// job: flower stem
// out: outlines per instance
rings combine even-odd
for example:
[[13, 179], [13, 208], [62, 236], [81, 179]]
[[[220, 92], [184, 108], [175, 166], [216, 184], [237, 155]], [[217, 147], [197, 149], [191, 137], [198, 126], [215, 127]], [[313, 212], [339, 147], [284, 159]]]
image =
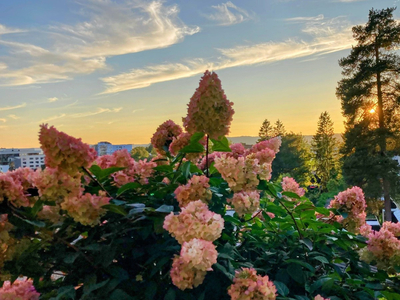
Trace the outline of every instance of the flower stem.
[[209, 146], [209, 137], [207, 134], [206, 143], [206, 170], [205, 168], [206, 173], [206, 177], [209, 177], [209, 167], [208, 162]]

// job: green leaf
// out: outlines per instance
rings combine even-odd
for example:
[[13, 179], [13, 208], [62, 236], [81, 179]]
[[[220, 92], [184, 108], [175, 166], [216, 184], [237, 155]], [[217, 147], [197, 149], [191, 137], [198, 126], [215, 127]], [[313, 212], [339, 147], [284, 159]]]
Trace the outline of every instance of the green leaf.
[[106, 179], [112, 174], [114, 173], [122, 170], [126, 168], [124, 167], [113, 167], [105, 169], [102, 170], [97, 178], [98, 181], [102, 182]]
[[108, 204], [101, 207], [105, 209], [106, 209], [112, 212], [125, 216], [128, 214], [125, 210], [125, 209], [120, 206], [118, 206], [114, 204]]
[[302, 266], [308, 269], [312, 272], [316, 272], [315, 271], [314, 267], [307, 263], [301, 260], [295, 259], [289, 259], [284, 261], [286, 262], [284, 263], [291, 263], [292, 266], [294, 264]]
[[34, 226], [42, 228], [45, 227], [46, 224], [45, 223], [41, 221], [33, 220], [23, 219], [23, 221]]
[[73, 252], [75, 253], [71, 253], [64, 257], [64, 262], [68, 264], [70, 264], [74, 263], [74, 262], [79, 255], [79, 253], [77, 252]]
[[97, 165], [93, 164], [89, 169], [90, 172], [97, 178], [101, 175], [102, 169]]
[[154, 167], [154, 170], [161, 172], [169, 173], [173, 172], [173, 167], [169, 165], [162, 165]]
[[173, 211], [174, 209], [174, 207], [169, 205], [162, 205], [155, 210], [157, 212], [165, 213], [169, 213]]
[[32, 217], [36, 217], [37, 213], [42, 210], [44, 203], [45, 202], [40, 199], [37, 201], [36, 201], [30, 212]]
[[293, 192], [285, 191], [281, 193], [281, 194], [290, 198], [299, 199], [300, 199], [300, 196], [297, 194]]
[[326, 257], [320, 256], [316, 256], [312, 258], [319, 261], [320, 261], [320, 262], [325, 264], [329, 264], [329, 262]]
[[110, 296], [108, 299], [109, 300], [134, 300], [134, 298], [126, 293], [126, 292], [120, 289], [116, 289]]
[[203, 153], [205, 150], [203, 145], [198, 142], [191, 142], [191, 143], [180, 150], [180, 152], [185, 153]]
[[316, 212], [317, 212], [326, 216], [329, 216], [330, 214], [330, 210], [326, 208], [322, 207], [317, 207], [315, 208]]
[[198, 142], [204, 137], [205, 133], [200, 132], [196, 132], [198, 133], [195, 133], [191, 136], [190, 141], [191, 143]]
[[289, 289], [283, 282], [277, 281], [275, 281], [273, 282], [277, 290], [280, 295], [285, 297], [286, 296], [289, 294]]
[[302, 239], [299, 242], [307, 246], [310, 251], [314, 250], [313, 249], [313, 244], [311, 240], [306, 238]]
[[297, 282], [301, 284], [304, 284], [305, 282], [305, 276], [303, 270], [299, 264], [295, 263], [291, 263], [287, 268], [287, 273]]
[[123, 193], [129, 190], [134, 190], [142, 186], [141, 185], [141, 184], [137, 182], [130, 182], [120, 187], [117, 192], [117, 196], [119, 196]]
[[57, 297], [53, 297], [49, 299], [52, 300], [59, 300], [64, 299], [62, 300], [69, 299], [75, 299], [76, 295], [76, 291], [74, 287], [75, 286], [69, 285], [71, 286], [66, 286], [62, 287], [57, 290]]
[[182, 166], [182, 175], [187, 179], [189, 178], [190, 174], [190, 169], [191, 163], [190, 161], [186, 161]]
[[127, 271], [124, 269], [118, 266], [111, 265], [108, 269], [107, 267], [107, 272], [113, 276], [121, 281], [127, 280], [129, 279], [129, 275]]
[[176, 293], [174, 289], [174, 288], [171, 287], [167, 292], [164, 298], [164, 300], [175, 300], [176, 298]]
[[211, 140], [213, 144], [212, 149], [212, 151], [227, 152], [231, 152], [231, 150], [229, 146], [229, 142], [227, 138], [225, 137], [223, 137], [218, 140], [212, 139]]

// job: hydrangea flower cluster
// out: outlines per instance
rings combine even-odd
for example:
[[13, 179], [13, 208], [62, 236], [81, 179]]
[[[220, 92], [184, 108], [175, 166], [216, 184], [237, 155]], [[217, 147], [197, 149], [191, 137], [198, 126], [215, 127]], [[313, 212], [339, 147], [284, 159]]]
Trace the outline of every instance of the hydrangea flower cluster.
[[[176, 156], [179, 152], [182, 149], [186, 146], [189, 145], [192, 134], [186, 132], [182, 132], [178, 137], [174, 137], [172, 142], [169, 147], [169, 150], [172, 155]], [[187, 153], [186, 156], [187, 159], [195, 162], [201, 157], [202, 153]], [[206, 138], [205, 136], [198, 142], [204, 146], [206, 145]]]
[[140, 159], [137, 163], [129, 154], [129, 152], [125, 149], [115, 151], [112, 155], [104, 155], [97, 158], [96, 161], [97, 165], [104, 169], [114, 167], [126, 168], [113, 174], [112, 175], [115, 184], [119, 187], [127, 183], [137, 181], [143, 184], [148, 184], [148, 179], [154, 172], [153, 168], [158, 165], [154, 162], [148, 162]]
[[246, 214], [252, 214], [258, 210], [260, 203], [259, 198], [260, 200], [260, 194], [256, 191], [241, 191], [243, 192], [234, 193], [233, 197], [230, 199], [228, 199], [228, 202], [231, 203], [234, 207], [237, 214], [241, 217], [245, 215]]
[[366, 207], [366, 203], [364, 197], [362, 189], [358, 187], [354, 187], [339, 193], [329, 204], [329, 208], [334, 208], [349, 215], [345, 218], [340, 217], [342, 216], [337, 216], [336, 221], [343, 224], [349, 231], [355, 233], [359, 233], [361, 226], [365, 224], [366, 215], [365, 211]]
[[330, 298], [324, 298], [320, 295], [318, 295], [314, 297], [314, 300], [330, 300]]
[[207, 203], [211, 200], [212, 194], [208, 187], [210, 187], [209, 182], [209, 178], [203, 175], [201, 176], [194, 175], [188, 182], [186, 185], [182, 185], [177, 188], [174, 192], [176, 198], [179, 203], [179, 207], [184, 207], [192, 201], [200, 200]]
[[229, 128], [234, 112], [232, 107], [233, 103], [228, 100], [221, 86], [221, 82], [216, 73], [207, 71], [204, 74], [200, 81], [199, 87], [197, 88], [188, 105], [188, 114], [183, 120], [183, 124], [187, 132], [191, 134], [198, 132], [202, 132], [214, 139], [227, 135], [229, 132]]
[[97, 156], [96, 151], [88, 145], [82, 142], [81, 139], [77, 139], [57, 130], [54, 126], [48, 127], [47, 123], [40, 126], [39, 140], [43, 151], [45, 155], [45, 166], [52, 168], [56, 168], [63, 172], [64, 172], [73, 176], [79, 171], [81, 167], [89, 168]]
[[75, 176], [73, 177], [66, 173], [61, 172], [57, 169], [53, 168], [46, 168], [43, 170], [36, 170], [33, 180], [34, 185], [38, 188], [39, 195], [43, 200], [54, 201], [61, 203], [65, 198], [70, 197], [77, 197], [83, 192], [83, 188], [81, 184], [80, 176]]
[[172, 212], [165, 218], [163, 227], [182, 245], [180, 256], [174, 257], [172, 268], [170, 274], [173, 284], [182, 290], [190, 288], [196, 287], [203, 282], [207, 271], [212, 271], [211, 266], [216, 262], [218, 254], [212, 242], [219, 238], [224, 227], [224, 221], [221, 215], [213, 213], [209, 210], [207, 205], [200, 200], [190, 202], [186, 207], [183, 207], [179, 215], [176, 215]]
[[5, 300], [39, 300], [40, 293], [38, 293], [33, 285], [33, 281], [29, 279], [21, 280], [17, 279], [11, 285], [11, 281], [5, 281], [0, 289], [0, 299]]
[[151, 139], [151, 143], [156, 150], [159, 154], [165, 154], [164, 146], [165, 147], [169, 147], [172, 142], [174, 137], [178, 137], [182, 132], [182, 128], [171, 120], [167, 120], [159, 126], [156, 130]]
[[301, 197], [304, 196], [305, 192], [305, 191], [302, 187], [301, 189], [299, 185], [295, 180], [295, 179], [288, 177], [284, 177], [282, 180], [282, 187], [283, 191], [292, 192], [296, 194]]
[[221, 215], [211, 212], [206, 204], [199, 200], [190, 202], [187, 206], [183, 208], [179, 215], [174, 215], [173, 211], [167, 216], [165, 218], [163, 228], [167, 230], [181, 245], [185, 242], [187, 242], [195, 238], [199, 238], [208, 241], [214, 241], [219, 238], [224, 227], [224, 221]]
[[18, 207], [26, 207], [30, 206], [30, 202], [28, 196], [25, 192], [26, 189], [24, 189], [23, 183], [18, 177], [20, 176], [14, 176], [10, 175], [14, 172], [9, 172], [5, 173], [0, 173], [0, 202], [2, 202], [6, 199], [14, 205]]
[[265, 180], [269, 180], [272, 172], [271, 165], [266, 163], [260, 165], [258, 160], [246, 157], [241, 157], [235, 158], [224, 154], [219, 157], [216, 157], [214, 166], [218, 170], [222, 177], [228, 184], [232, 191], [236, 192], [244, 190], [252, 190], [256, 188], [259, 183], [259, 178]]
[[272, 281], [269, 281], [269, 276], [263, 276], [257, 275], [256, 269], [250, 268], [242, 268], [242, 270], [236, 272], [235, 278], [233, 280], [234, 283], [229, 287], [228, 292], [232, 300], [257, 300], [261, 299], [266, 300], [275, 300], [277, 291], [275, 286]]
[[64, 202], [61, 203], [61, 208], [67, 211], [70, 216], [77, 222], [79, 222], [84, 225], [94, 226], [99, 224], [100, 217], [106, 213], [106, 210], [101, 207], [105, 205], [109, 204], [110, 198], [106, 196], [104, 191], [100, 191], [98, 196], [87, 193], [78, 197], [74, 197], [66, 198]]
[[172, 268], [170, 273], [173, 284], [182, 290], [195, 288], [202, 283], [205, 277], [207, 271], [212, 271], [211, 266], [216, 263], [218, 254], [215, 246], [212, 242], [194, 238], [188, 242], [184, 242], [181, 249], [180, 256], [176, 256], [173, 260]]
[[251, 153], [255, 153], [261, 151], [265, 149], [269, 149], [274, 151], [275, 153], [279, 152], [280, 147], [282, 142], [281, 139], [282, 138], [278, 136], [264, 141], [262, 141], [252, 146], [252, 147], [250, 150]]
[[378, 268], [389, 272], [394, 274], [395, 271], [393, 267], [400, 265], [400, 240], [397, 238], [400, 237], [400, 223], [384, 222], [380, 230], [378, 231], [372, 231], [367, 235], [368, 239], [367, 243], [367, 247], [362, 249], [360, 253], [360, 258], [368, 263], [375, 261]]

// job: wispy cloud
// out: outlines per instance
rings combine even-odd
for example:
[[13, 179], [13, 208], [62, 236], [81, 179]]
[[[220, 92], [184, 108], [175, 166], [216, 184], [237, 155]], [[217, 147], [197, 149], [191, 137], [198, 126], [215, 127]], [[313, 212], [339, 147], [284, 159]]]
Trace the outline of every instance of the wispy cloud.
[[56, 97], [52, 97], [47, 99], [48, 101], [48, 102], [52, 103], [50, 102], [55, 102], [59, 99]]
[[212, 7], [216, 12], [204, 16], [210, 20], [217, 22], [220, 26], [227, 26], [239, 23], [251, 19], [250, 14], [245, 10], [235, 5], [230, 1], [228, 2], [213, 6]]
[[78, 118], [92, 116], [108, 112], [108, 113], [112, 112], [116, 113], [122, 110], [122, 107], [118, 107], [120, 108], [107, 109], [109, 108], [99, 108], [95, 111], [92, 111], [80, 113], [69, 115], [73, 118]]
[[215, 70], [241, 66], [270, 63], [290, 59], [322, 55], [351, 48], [353, 41], [351, 30], [351, 26], [341, 18], [327, 19], [319, 17], [311, 20], [305, 20], [303, 32], [309, 36], [309, 41], [294, 39], [278, 42], [271, 42], [240, 46], [226, 49], [218, 49], [221, 56], [213, 61], [207, 61], [203, 59], [198, 59], [186, 61], [178, 63], [171, 63], [152, 66], [140, 69], [133, 69], [128, 72], [108, 77], [102, 79], [106, 86], [105, 90], [102, 94], [114, 93], [132, 89], [136, 89], [146, 87], [159, 82], [168, 81], [193, 76], [201, 73], [207, 69], [211, 69]]
[[314, 17], [298, 17], [284, 19], [287, 21], [292, 22], [296, 22], [313, 21], [320, 21], [324, 19], [324, 15], [322, 14], [319, 15]]
[[0, 107], [0, 111], [12, 110], [15, 109], [22, 108], [26, 106], [26, 103], [22, 103], [22, 104], [14, 106], [12, 106]]
[[19, 117], [14, 114], [10, 114], [9, 116], [8, 114], [8, 117], [14, 120], [20, 119], [20, 117]]
[[6, 34], [17, 33], [24, 32], [24, 30], [13, 28], [6, 27], [5, 25], [0, 24], [0, 35]]
[[8, 121], [4, 118], [0, 118], [0, 122], [6, 123], [4, 122]]
[[41, 120], [40, 123], [47, 123], [47, 122], [62, 118], [66, 116], [66, 114], [61, 114], [57, 115], [44, 119]]
[[83, 15], [88, 20], [74, 25], [61, 24], [51, 27], [45, 32], [41, 31], [37, 34], [45, 34], [45, 38], [54, 43], [47, 49], [35, 45], [0, 39], [0, 44], [7, 48], [14, 59], [3, 56], [0, 65], [0, 85], [9, 86], [54, 82], [68, 80], [79, 74], [90, 74], [97, 70], [107, 68], [106, 58], [112, 56], [138, 52], [151, 49], [163, 48], [182, 41], [185, 36], [197, 33], [200, 29], [195, 26], [187, 26], [178, 18], [179, 8], [175, 5], [167, 6], [161, 1], [155, 1], [149, 2], [137, 0], [127, 0], [119, 2], [96, 0], [86, 0], [81, 2]]

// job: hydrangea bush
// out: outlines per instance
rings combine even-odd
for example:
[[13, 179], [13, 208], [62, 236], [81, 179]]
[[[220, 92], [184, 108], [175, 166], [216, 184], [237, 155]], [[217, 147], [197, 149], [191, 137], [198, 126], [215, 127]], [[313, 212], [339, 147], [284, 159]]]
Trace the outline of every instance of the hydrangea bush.
[[229, 144], [226, 138], [233, 113], [232, 103], [227, 99], [217, 75], [207, 71], [190, 101], [184, 123], [185, 131], [170, 119], [159, 126], [151, 141], [159, 155], [150, 161], [135, 161], [125, 150], [99, 157], [83, 142], [46, 125], [41, 126], [39, 139], [46, 156], [46, 169], [40, 170], [20, 169], [0, 175], [0, 299], [34, 300], [39, 299], [108, 299], [112, 300], [131, 299], [199, 300], [206, 299], [260, 300], [287, 299], [400, 299], [400, 225], [386, 222], [378, 233], [365, 223], [365, 202], [362, 189], [354, 187], [337, 195], [328, 208], [316, 206], [304, 196], [305, 192], [294, 179], [285, 177], [282, 182], [270, 183], [272, 162], [280, 146], [280, 137], [261, 142], [246, 150], [241, 144]]

